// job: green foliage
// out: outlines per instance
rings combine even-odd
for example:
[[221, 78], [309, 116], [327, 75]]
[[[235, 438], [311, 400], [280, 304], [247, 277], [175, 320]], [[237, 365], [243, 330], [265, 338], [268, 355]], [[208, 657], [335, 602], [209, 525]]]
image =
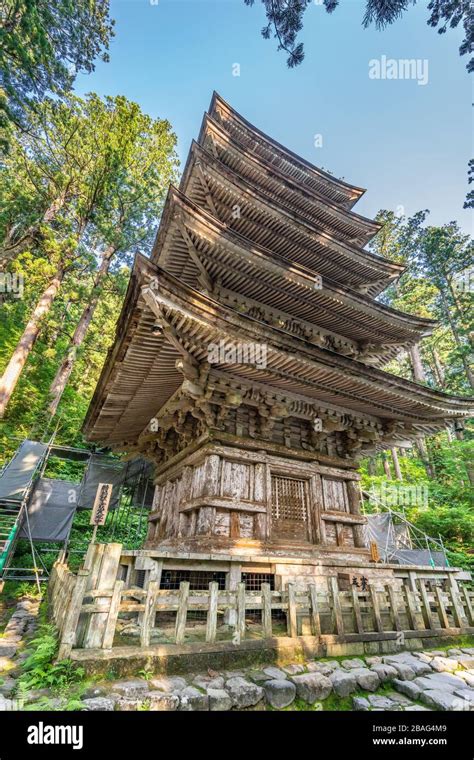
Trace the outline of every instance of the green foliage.
[[[36, 105], [48, 92], [62, 96], [71, 89], [75, 76], [79, 72], [91, 72], [94, 68], [94, 60], [98, 57], [108, 61], [107, 51], [110, 37], [113, 33], [113, 23], [109, 18], [109, 0], [27, 0], [3, 0], [0, 24], [0, 91], [4, 113], [3, 126], [7, 126], [9, 120], [24, 125], [28, 120], [28, 109]], [[4, 142], [8, 136], [4, 133]]]
[[44, 624], [40, 629], [38, 636], [30, 641], [28, 650], [30, 654], [23, 664], [23, 669], [19, 681], [19, 688], [23, 692], [33, 689], [48, 688], [54, 691], [59, 691], [82, 680], [84, 675], [84, 669], [76, 666], [71, 660], [63, 660], [59, 662], [54, 662], [58, 647], [58, 642], [55, 627], [50, 624]]
[[[472, 355], [474, 328], [473, 296], [469, 286], [469, 268], [473, 258], [473, 248], [468, 236], [463, 235], [454, 221], [441, 227], [424, 226], [429, 211], [419, 211], [411, 217], [397, 216], [391, 211], [381, 210], [376, 219], [384, 225], [370, 245], [371, 251], [406, 266], [405, 272], [399, 280], [385, 291], [381, 298], [384, 303], [398, 310], [437, 321], [439, 325], [420, 344], [421, 356], [428, 384], [446, 391], [459, 394], [471, 392], [474, 385], [474, 371], [472, 365]], [[387, 365], [386, 370], [411, 380], [412, 374], [408, 357], [398, 357]]]
[[[59, 408], [60, 424], [57, 441], [74, 445], [84, 444], [79, 431], [113, 334], [128, 280], [133, 253], [150, 251], [168, 184], [176, 179], [177, 160], [175, 151], [176, 139], [167, 120], [150, 118], [134, 103], [121, 96], [101, 98], [92, 93], [83, 98], [72, 96], [63, 101], [45, 99], [31, 117], [31, 130], [16, 135], [0, 179], [0, 226], [1, 254], [10, 271], [24, 278], [23, 298], [10, 294], [4, 300], [0, 314], [0, 373], [7, 366], [33, 309], [52, 277], [61, 271], [61, 287], [39, 327], [40, 332], [9, 405], [4, 431], [0, 436], [0, 454], [10, 455], [18, 440], [27, 435], [38, 438], [50, 434], [53, 427], [48, 406], [50, 387], [66, 357], [70, 361], [71, 340], [79, 320], [86, 314], [88, 322], [81, 338], [74, 346], [73, 370]], [[9, 445], [13, 431], [17, 440]]]
[[[287, 65], [291, 69], [304, 61], [304, 44], [298, 41], [298, 35], [303, 28], [304, 12], [312, 4], [312, 0], [261, 0], [264, 6], [268, 24], [262, 28], [262, 36], [267, 40], [272, 36], [278, 41], [278, 50], [283, 50], [287, 55]], [[427, 7], [431, 13], [427, 23], [441, 34], [445, 33], [448, 28], [455, 28], [462, 22], [465, 36], [459, 49], [460, 56], [472, 52], [474, 39], [473, 25], [468, 3], [462, 3], [451, 0], [430, 0]], [[417, 0], [366, 0], [362, 23], [365, 28], [373, 24], [378, 29], [382, 29], [400, 19], [406, 11]], [[323, 0], [322, 3], [328, 13], [332, 14], [339, 4], [339, 0]], [[474, 62], [471, 58], [467, 65], [468, 72], [474, 70]], [[244, 0], [246, 5], [253, 6], [256, 0]]]
[[[393, 506], [394, 510], [400, 512], [419, 529], [435, 538], [441, 537], [445, 546], [450, 564], [474, 570], [474, 489], [471, 481], [474, 458], [474, 439], [449, 441], [443, 433], [428, 439], [429, 452], [435, 469], [435, 478], [428, 478], [422, 462], [414, 450], [409, 450], [406, 455], [398, 457], [404, 480], [400, 483], [386, 478], [383, 471], [382, 460], [380, 454], [375, 460], [376, 475], [368, 474], [369, 461], [365, 459], [360, 469], [362, 476], [362, 488], [369, 493], [374, 486], [378, 493], [383, 483], [387, 488], [413, 485], [426, 487], [428, 497], [427, 504], [413, 504], [401, 507]], [[368, 512], [377, 510], [376, 504], [366, 506]]]

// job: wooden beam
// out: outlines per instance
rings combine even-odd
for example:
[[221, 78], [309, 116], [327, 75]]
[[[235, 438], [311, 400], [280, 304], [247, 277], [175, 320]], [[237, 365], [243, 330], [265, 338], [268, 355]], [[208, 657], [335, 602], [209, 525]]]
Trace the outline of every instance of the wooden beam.
[[340, 601], [338, 583], [337, 578], [332, 576], [328, 579], [331, 594], [332, 606], [334, 614], [335, 626], [337, 635], [342, 635], [344, 632], [344, 625], [341, 605]]
[[351, 586], [351, 590], [354, 616], [355, 628], [357, 633], [363, 633], [364, 631], [362, 616], [361, 612], [359, 594], [358, 590], [355, 586]]
[[311, 623], [312, 627], [313, 635], [317, 636], [321, 636], [321, 624], [320, 615], [317, 592], [317, 587], [315, 583], [310, 583], [308, 587], [309, 591], [311, 611]]
[[297, 618], [296, 595], [295, 585], [292, 583], [288, 583], [287, 591], [288, 595], [288, 632], [291, 637], [295, 637], [298, 635], [297, 628]]
[[262, 597], [262, 625], [264, 638], [271, 638], [272, 634], [272, 619], [271, 610], [272, 600], [270, 584], [268, 583], [262, 583], [261, 587]]
[[187, 619], [187, 613], [190, 584], [186, 580], [180, 583], [178, 608], [176, 618], [175, 639], [177, 644], [183, 643], [185, 635], [185, 631]]
[[207, 617], [206, 634], [206, 642], [213, 642], [216, 640], [217, 624], [218, 600], [218, 594], [219, 588], [217, 582], [211, 582], [209, 585], [209, 604]]

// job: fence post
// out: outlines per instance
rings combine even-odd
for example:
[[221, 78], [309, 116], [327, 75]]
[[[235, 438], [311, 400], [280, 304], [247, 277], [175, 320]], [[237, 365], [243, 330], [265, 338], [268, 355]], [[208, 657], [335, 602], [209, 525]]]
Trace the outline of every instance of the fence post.
[[343, 618], [339, 595], [339, 591], [337, 579], [333, 576], [329, 578], [331, 594], [332, 598], [336, 631], [336, 635], [343, 635], [344, 631], [344, 627]]
[[309, 586], [310, 605], [311, 611], [311, 621], [313, 633], [314, 636], [321, 636], [321, 624], [319, 608], [317, 594], [317, 588], [316, 584], [312, 583]]
[[51, 604], [54, 597], [54, 588], [57, 581], [57, 568], [55, 563], [52, 568], [49, 579], [48, 584], [48, 599]]
[[[158, 589], [161, 583], [161, 579], [163, 566], [163, 560], [152, 560], [146, 557], [145, 562], [145, 567], [135, 568], [138, 569], [145, 569], [145, 577], [144, 590], [148, 592], [149, 584], [152, 582], [158, 582]], [[143, 624], [145, 611], [138, 614], [138, 622], [141, 632], [143, 629]]]
[[209, 582], [209, 603], [207, 616], [206, 635], [206, 642], [212, 643], [216, 640], [217, 622], [218, 598], [218, 582]]
[[433, 630], [434, 625], [431, 613], [431, 609], [425, 582], [425, 580], [420, 578], [418, 579], [422, 602], [423, 615], [425, 622], [425, 626], [429, 629]]
[[288, 630], [290, 637], [297, 637], [297, 621], [296, 600], [295, 585], [292, 583], [288, 583]]
[[379, 600], [376, 588], [373, 586], [371, 584], [369, 590], [373, 608], [374, 615], [375, 625], [377, 632], [383, 632], [383, 624], [380, 611]]
[[262, 618], [263, 638], [272, 638], [272, 627], [271, 604], [271, 591], [269, 583], [261, 583], [262, 603]]
[[156, 612], [156, 605], [160, 584], [160, 580], [149, 580], [147, 588], [147, 593], [144, 602], [145, 609], [141, 616], [140, 623], [140, 645], [143, 647], [148, 647], [150, 643], [151, 630]]
[[[113, 591], [117, 576], [122, 548], [122, 544], [105, 544], [102, 552], [95, 556], [101, 559], [100, 568], [98, 571], [95, 565], [91, 567], [91, 573], [97, 578], [96, 585], [90, 590], [105, 591], [109, 592]], [[90, 618], [84, 638], [84, 648], [102, 648], [109, 613], [109, 609], [108, 611], [90, 613]], [[98, 596], [94, 599], [97, 605], [110, 603], [111, 599], [110, 592], [106, 596], [102, 597]]]
[[364, 631], [361, 611], [360, 604], [359, 594], [357, 589], [355, 586], [351, 586], [352, 597], [354, 616], [356, 632], [359, 633], [363, 633]]
[[68, 658], [74, 645], [76, 638], [77, 627], [87, 583], [89, 572], [88, 570], [79, 570], [77, 575], [75, 584], [66, 617], [64, 622], [58, 654], [58, 660], [60, 660]]
[[447, 615], [443, 597], [443, 592], [437, 584], [435, 587], [435, 593], [437, 602], [438, 610], [438, 615], [441, 627], [446, 629], [449, 628], [449, 621]]
[[399, 614], [397, 596], [394, 589], [392, 585], [388, 584], [387, 588], [391, 610], [394, 627], [397, 632], [402, 630]]
[[121, 599], [121, 596], [124, 585], [124, 581], [116, 581], [112, 594], [102, 644], [102, 649], [112, 649], [113, 644]]
[[236, 603], [237, 609], [235, 637], [236, 643], [240, 643], [245, 637], [245, 610], [246, 606], [245, 593], [245, 583], [241, 582], [237, 585], [236, 598]]
[[189, 590], [190, 585], [188, 581], [182, 581], [180, 584], [178, 608], [177, 612], [176, 621], [175, 638], [177, 644], [183, 643], [184, 639], [187, 617], [187, 613]]
[[409, 622], [410, 629], [415, 631], [419, 630], [419, 625], [417, 615], [415, 596], [414, 592], [406, 586], [404, 587], [406, 602], [406, 609]]
[[454, 617], [456, 627], [463, 628], [463, 609], [460, 603], [458, 586], [451, 574], [448, 577], [449, 588], [450, 590], [450, 595], [452, 602], [453, 617]]
[[469, 626], [474, 626], [474, 613], [471, 600], [469, 594], [467, 587], [462, 585], [462, 591], [464, 598], [465, 605], [467, 609], [467, 617]]

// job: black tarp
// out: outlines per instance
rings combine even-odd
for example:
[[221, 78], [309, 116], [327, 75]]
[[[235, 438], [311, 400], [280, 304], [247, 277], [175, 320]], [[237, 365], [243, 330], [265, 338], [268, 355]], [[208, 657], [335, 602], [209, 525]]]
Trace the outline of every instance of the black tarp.
[[[41, 478], [35, 484], [28, 506], [28, 520], [31, 533], [31, 538], [35, 541], [63, 541], [68, 538], [77, 506], [77, 502], [79, 485], [74, 482]], [[19, 538], [29, 538], [28, 525], [25, 518], [19, 533]]]
[[391, 560], [398, 564], [444, 567], [448, 566], [443, 552], [439, 551], [432, 551], [420, 549], [401, 549], [396, 551], [396, 556]]
[[0, 477], [0, 500], [18, 501], [22, 501], [24, 494], [39, 463], [47, 448], [46, 444], [28, 440], [24, 440], [19, 447], [12, 459], [4, 469]]
[[114, 509], [118, 504], [125, 465], [119, 462], [115, 463], [93, 454], [90, 459], [79, 491], [78, 504], [78, 509], [92, 509], [93, 507], [99, 483], [113, 484], [112, 496], [109, 506], [109, 509]]

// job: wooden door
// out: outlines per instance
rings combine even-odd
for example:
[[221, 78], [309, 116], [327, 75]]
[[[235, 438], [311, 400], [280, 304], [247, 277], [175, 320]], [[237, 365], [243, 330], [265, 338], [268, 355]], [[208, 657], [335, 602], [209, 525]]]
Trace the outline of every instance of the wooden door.
[[309, 539], [307, 484], [305, 480], [277, 475], [272, 475], [272, 538], [281, 541], [305, 541]]

